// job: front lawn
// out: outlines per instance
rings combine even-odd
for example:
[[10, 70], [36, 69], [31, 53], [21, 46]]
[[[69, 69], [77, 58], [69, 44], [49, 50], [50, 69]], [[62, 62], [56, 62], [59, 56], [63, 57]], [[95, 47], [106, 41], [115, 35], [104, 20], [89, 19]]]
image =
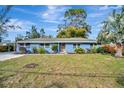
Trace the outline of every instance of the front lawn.
[[[27, 55], [22, 57], [9, 60], [2, 62], [0, 62], [0, 87], [124, 87], [124, 79], [123, 75], [124, 71], [124, 58], [116, 58], [111, 56], [111, 55], [91, 54], [80, 54], [82, 55], [75, 54], [69, 55]], [[35, 63], [37, 67], [31, 68], [26, 67], [27, 64], [31, 64], [29, 63]]]

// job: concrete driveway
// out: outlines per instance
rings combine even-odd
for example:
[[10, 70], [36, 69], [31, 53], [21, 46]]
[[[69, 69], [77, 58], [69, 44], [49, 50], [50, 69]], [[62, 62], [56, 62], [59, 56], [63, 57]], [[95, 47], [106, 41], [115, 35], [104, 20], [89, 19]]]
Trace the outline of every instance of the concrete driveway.
[[21, 54], [15, 54], [12, 52], [2, 52], [4, 53], [0, 53], [0, 61], [4, 61], [10, 59], [20, 57], [25, 55]]

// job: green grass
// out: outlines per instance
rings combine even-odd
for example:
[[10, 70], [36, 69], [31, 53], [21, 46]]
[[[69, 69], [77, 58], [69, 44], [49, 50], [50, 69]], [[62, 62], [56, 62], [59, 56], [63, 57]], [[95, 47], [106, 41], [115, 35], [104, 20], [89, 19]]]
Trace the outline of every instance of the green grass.
[[[122, 76], [120, 75], [124, 73], [124, 58], [116, 58], [111, 56], [111, 55], [91, 54], [86, 54], [76, 55], [72, 54], [74, 55], [27, 55], [22, 57], [0, 62], [0, 87], [124, 87], [124, 77], [120, 77]], [[31, 63], [35, 63], [39, 65], [35, 68], [24, 68], [25, 64], [26, 65]]]

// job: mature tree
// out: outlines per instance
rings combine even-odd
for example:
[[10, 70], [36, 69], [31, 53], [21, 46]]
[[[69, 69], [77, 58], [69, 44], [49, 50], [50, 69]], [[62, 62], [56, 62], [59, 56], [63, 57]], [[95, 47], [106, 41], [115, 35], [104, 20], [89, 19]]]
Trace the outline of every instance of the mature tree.
[[81, 37], [85, 38], [89, 35], [86, 33], [90, 33], [90, 26], [86, 23], [86, 19], [87, 15], [85, 11], [86, 10], [80, 9], [70, 9], [66, 11], [64, 15], [64, 22], [66, 23], [58, 25], [58, 31], [57, 29], [58, 35], [56, 36], [62, 38], [65, 37], [63, 38], [68, 37]]
[[25, 37], [23, 35], [19, 34], [17, 34], [17, 38], [16, 36], [15, 41], [19, 41], [24, 40]]
[[45, 32], [43, 28], [41, 28], [40, 31], [40, 37], [44, 37], [45, 36]]
[[53, 36], [52, 35], [48, 35], [49, 38], [53, 38]]
[[31, 32], [27, 31], [26, 34], [25, 39], [40, 38], [41, 36], [42, 38], [45, 37], [45, 32], [43, 28], [41, 28], [39, 32], [38, 32], [36, 27], [34, 26], [31, 27]]
[[26, 34], [25, 39], [30, 39], [31, 37], [31, 33], [27, 31], [26, 30]]
[[40, 34], [37, 32], [37, 28], [34, 26], [32, 26], [31, 31], [31, 38], [40, 38]]
[[37, 30], [37, 28], [33, 25], [32, 24], [31, 31], [32, 32], [27, 31], [26, 34], [25, 39], [40, 38], [40, 34]]
[[17, 25], [11, 24], [10, 23], [10, 16], [9, 18], [8, 14], [10, 11], [12, 7], [11, 5], [6, 5], [8, 6], [1, 6], [0, 9], [0, 42], [2, 42], [3, 36], [3, 35], [7, 35], [6, 32], [11, 29], [16, 29], [17, 28], [21, 29], [21, 27]]
[[120, 42], [122, 42], [124, 38], [124, 7], [122, 7], [121, 12], [116, 12], [116, 10], [112, 10], [114, 11], [112, 13], [104, 23], [100, 33], [99, 34], [97, 38], [98, 40], [98, 42], [103, 43], [118, 42], [122, 41]]
[[2, 42], [2, 35], [5, 34], [8, 29], [8, 28], [12, 28], [13, 26], [12, 25], [8, 25], [8, 23], [10, 19], [8, 16], [8, 14], [10, 10], [12, 7], [13, 6], [3, 6], [2, 8], [1, 6], [0, 13], [0, 42]]
[[82, 38], [87, 38], [88, 34], [86, 32], [88, 31], [84, 28], [77, 28], [73, 26], [68, 26], [70, 27], [67, 27], [60, 32], [59, 32], [57, 36], [60, 38], [71, 38], [74, 37], [72, 38], [78, 37], [82, 37], [80, 38], [84, 37]]

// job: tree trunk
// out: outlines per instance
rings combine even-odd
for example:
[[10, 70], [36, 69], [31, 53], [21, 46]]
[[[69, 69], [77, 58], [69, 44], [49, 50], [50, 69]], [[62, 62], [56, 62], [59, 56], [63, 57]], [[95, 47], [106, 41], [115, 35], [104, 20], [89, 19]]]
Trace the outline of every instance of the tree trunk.
[[115, 56], [118, 57], [122, 57], [122, 48], [116, 48], [116, 51]]

